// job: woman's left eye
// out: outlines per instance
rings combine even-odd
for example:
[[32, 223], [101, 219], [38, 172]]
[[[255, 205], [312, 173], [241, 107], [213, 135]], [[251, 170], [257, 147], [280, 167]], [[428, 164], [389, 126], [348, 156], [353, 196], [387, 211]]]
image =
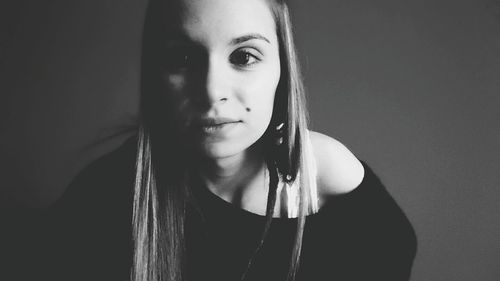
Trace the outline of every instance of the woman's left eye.
[[233, 52], [230, 57], [229, 59], [231, 63], [237, 66], [243, 67], [247, 67], [252, 65], [260, 61], [260, 60], [257, 55], [250, 51], [246, 50], [238, 50], [234, 52]]

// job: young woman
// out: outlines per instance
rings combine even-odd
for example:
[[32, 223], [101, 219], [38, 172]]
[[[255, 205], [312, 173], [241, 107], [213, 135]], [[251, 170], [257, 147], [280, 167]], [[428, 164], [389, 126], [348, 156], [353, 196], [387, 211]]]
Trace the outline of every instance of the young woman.
[[[357, 160], [347, 148], [333, 138], [308, 130], [304, 94], [292, 36], [289, 14], [284, 0], [152, 0], [147, 11], [143, 40], [141, 122], [138, 135], [113, 154], [102, 159], [77, 178], [59, 204], [71, 218], [66, 223], [65, 237], [76, 237], [84, 232], [86, 239], [75, 248], [75, 239], [66, 239], [65, 254], [78, 257], [65, 262], [64, 271], [70, 274], [77, 271], [91, 279], [123, 279], [129, 276], [132, 281], [190, 280], [408, 280], [416, 248], [415, 234], [408, 220], [367, 165]], [[134, 184], [133, 194], [125, 191]], [[133, 229], [128, 228], [130, 215]]]

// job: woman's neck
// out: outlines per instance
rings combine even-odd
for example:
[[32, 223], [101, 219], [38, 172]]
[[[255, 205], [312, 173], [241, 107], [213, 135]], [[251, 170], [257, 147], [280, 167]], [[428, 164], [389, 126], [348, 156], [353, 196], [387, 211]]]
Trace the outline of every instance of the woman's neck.
[[263, 174], [266, 167], [261, 146], [253, 146], [242, 153], [229, 157], [204, 161], [204, 164], [199, 169], [201, 177], [207, 188], [220, 197], [230, 202], [236, 203], [250, 187], [255, 184], [256, 180], [263, 177]]

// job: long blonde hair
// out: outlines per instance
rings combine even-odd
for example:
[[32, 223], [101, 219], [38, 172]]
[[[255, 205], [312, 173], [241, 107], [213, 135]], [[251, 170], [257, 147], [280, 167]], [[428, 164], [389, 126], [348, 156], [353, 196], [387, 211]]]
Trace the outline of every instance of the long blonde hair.
[[[138, 137], [137, 164], [133, 206], [133, 234], [134, 254], [131, 272], [131, 281], [180, 281], [185, 279], [185, 248], [184, 233], [185, 213], [190, 191], [188, 170], [190, 159], [185, 143], [176, 132], [176, 124], [173, 116], [174, 108], [167, 108], [171, 103], [166, 102], [167, 97], [162, 92], [161, 80], [159, 75], [161, 67], [161, 38], [168, 23], [164, 13], [175, 10], [176, 1], [160, 0], [151, 0], [147, 10], [143, 36], [141, 83], [141, 122]], [[276, 189], [279, 177], [289, 181], [299, 180], [299, 209], [297, 219], [297, 229], [288, 274], [288, 280], [293, 281], [298, 271], [306, 216], [310, 211], [311, 201], [307, 179], [310, 175], [310, 168], [305, 164], [307, 155], [304, 148], [307, 142], [307, 126], [308, 121], [303, 84], [293, 39], [291, 22], [287, 4], [282, 0], [268, 0], [275, 19], [280, 51], [281, 76], [276, 93], [273, 114], [270, 125], [262, 138], [268, 157], [267, 162], [271, 177], [266, 215], [266, 225], [262, 235], [261, 246], [269, 229], [276, 200]], [[274, 127], [281, 123], [285, 123], [283, 144], [279, 147], [274, 144], [273, 133]], [[248, 263], [247, 270], [251, 265], [253, 256]], [[243, 280], [246, 272], [242, 276]]]

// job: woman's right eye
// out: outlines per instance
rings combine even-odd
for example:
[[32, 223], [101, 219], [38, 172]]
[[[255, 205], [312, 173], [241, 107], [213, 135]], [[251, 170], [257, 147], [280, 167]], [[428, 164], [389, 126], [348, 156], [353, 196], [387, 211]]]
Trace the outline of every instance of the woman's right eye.
[[173, 70], [182, 70], [187, 69], [190, 63], [191, 63], [192, 57], [187, 50], [175, 49], [171, 50], [167, 50], [165, 55], [165, 59], [163, 63], [163, 64], [166, 69]]

